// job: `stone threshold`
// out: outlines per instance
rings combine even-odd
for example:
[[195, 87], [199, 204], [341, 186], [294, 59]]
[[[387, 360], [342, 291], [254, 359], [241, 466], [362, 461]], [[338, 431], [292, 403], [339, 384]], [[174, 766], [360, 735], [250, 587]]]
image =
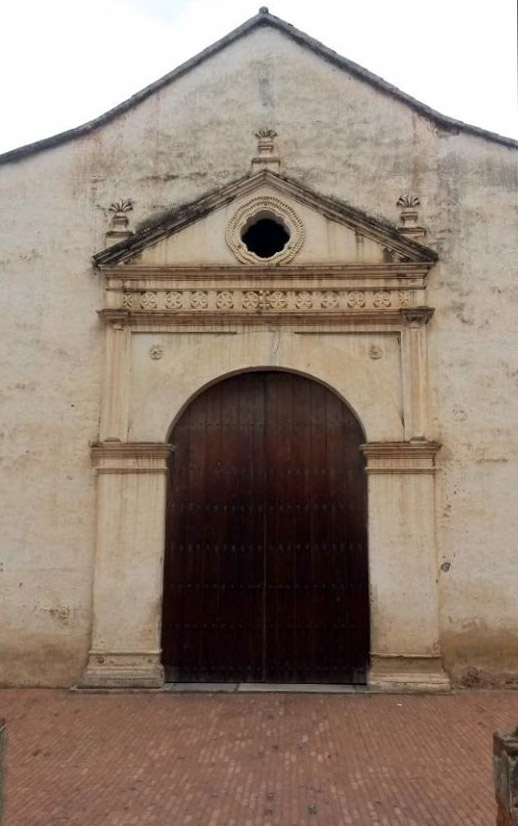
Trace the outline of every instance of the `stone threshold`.
[[161, 687], [157, 688], [141, 687], [88, 687], [74, 686], [68, 689], [71, 693], [82, 694], [129, 694], [200, 693], [243, 693], [247, 694], [258, 693], [345, 694], [370, 693], [367, 685], [333, 684], [278, 684], [256, 683], [210, 683], [166, 683]]
[[281, 684], [259, 683], [165, 683], [165, 691], [177, 693], [296, 693], [319, 693], [332, 694], [355, 693], [364, 693], [368, 690], [366, 685], [335, 684]]

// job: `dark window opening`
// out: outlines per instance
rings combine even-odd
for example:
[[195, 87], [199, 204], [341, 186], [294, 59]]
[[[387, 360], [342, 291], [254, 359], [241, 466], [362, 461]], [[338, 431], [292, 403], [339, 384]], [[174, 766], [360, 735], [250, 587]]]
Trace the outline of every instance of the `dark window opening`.
[[248, 228], [241, 237], [249, 251], [254, 253], [261, 258], [269, 258], [284, 248], [290, 236], [286, 230], [280, 223], [268, 218], [262, 218]]

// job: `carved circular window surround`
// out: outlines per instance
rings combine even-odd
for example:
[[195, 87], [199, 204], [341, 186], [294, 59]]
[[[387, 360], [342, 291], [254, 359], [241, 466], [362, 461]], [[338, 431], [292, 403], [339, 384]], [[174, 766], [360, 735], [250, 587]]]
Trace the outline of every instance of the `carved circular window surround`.
[[[305, 231], [304, 224], [291, 207], [275, 197], [269, 196], [259, 196], [252, 199], [238, 209], [228, 224], [226, 230], [226, 242], [238, 260], [242, 263], [266, 264], [275, 263], [286, 263], [294, 258], [301, 248], [305, 239]], [[264, 218], [268, 218], [282, 224], [286, 229], [289, 239], [283, 249], [268, 258], [262, 258], [247, 248], [241, 237], [254, 222]]]

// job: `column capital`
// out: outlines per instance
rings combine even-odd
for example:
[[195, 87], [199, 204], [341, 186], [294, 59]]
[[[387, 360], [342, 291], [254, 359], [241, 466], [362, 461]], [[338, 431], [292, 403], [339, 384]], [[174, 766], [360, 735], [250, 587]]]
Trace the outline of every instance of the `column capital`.
[[99, 317], [106, 325], [110, 325], [115, 329], [123, 329], [128, 324], [130, 317], [130, 313], [128, 310], [113, 308], [106, 308], [96, 311]]
[[426, 325], [432, 317], [434, 315], [435, 309], [427, 306], [421, 306], [419, 307], [399, 309], [401, 314], [409, 324], [411, 327], [418, 327]]
[[407, 442], [378, 442], [366, 443], [360, 447], [367, 460], [367, 472], [380, 474], [389, 473], [396, 474], [400, 473], [407, 474], [432, 474], [436, 471], [435, 458], [441, 447], [440, 443], [434, 441], [416, 440]]
[[167, 460], [173, 449], [172, 445], [166, 443], [128, 442], [106, 441], [92, 445], [91, 451], [92, 463], [99, 473], [113, 473], [117, 474], [132, 473], [167, 473]]

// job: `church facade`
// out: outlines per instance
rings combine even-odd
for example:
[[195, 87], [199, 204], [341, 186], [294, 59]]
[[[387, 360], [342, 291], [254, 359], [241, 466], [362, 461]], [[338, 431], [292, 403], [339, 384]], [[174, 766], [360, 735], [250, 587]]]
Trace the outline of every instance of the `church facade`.
[[365, 683], [373, 690], [446, 691], [453, 685], [507, 685], [518, 680], [518, 515], [517, 362], [518, 143], [441, 116], [264, 10], [186, 64], [92, 123], [0, 157], [4, 307], [3, 576], [3, 680], [8, 685], [77, 685], [86, 688], [160, 688], [165, 682]]

